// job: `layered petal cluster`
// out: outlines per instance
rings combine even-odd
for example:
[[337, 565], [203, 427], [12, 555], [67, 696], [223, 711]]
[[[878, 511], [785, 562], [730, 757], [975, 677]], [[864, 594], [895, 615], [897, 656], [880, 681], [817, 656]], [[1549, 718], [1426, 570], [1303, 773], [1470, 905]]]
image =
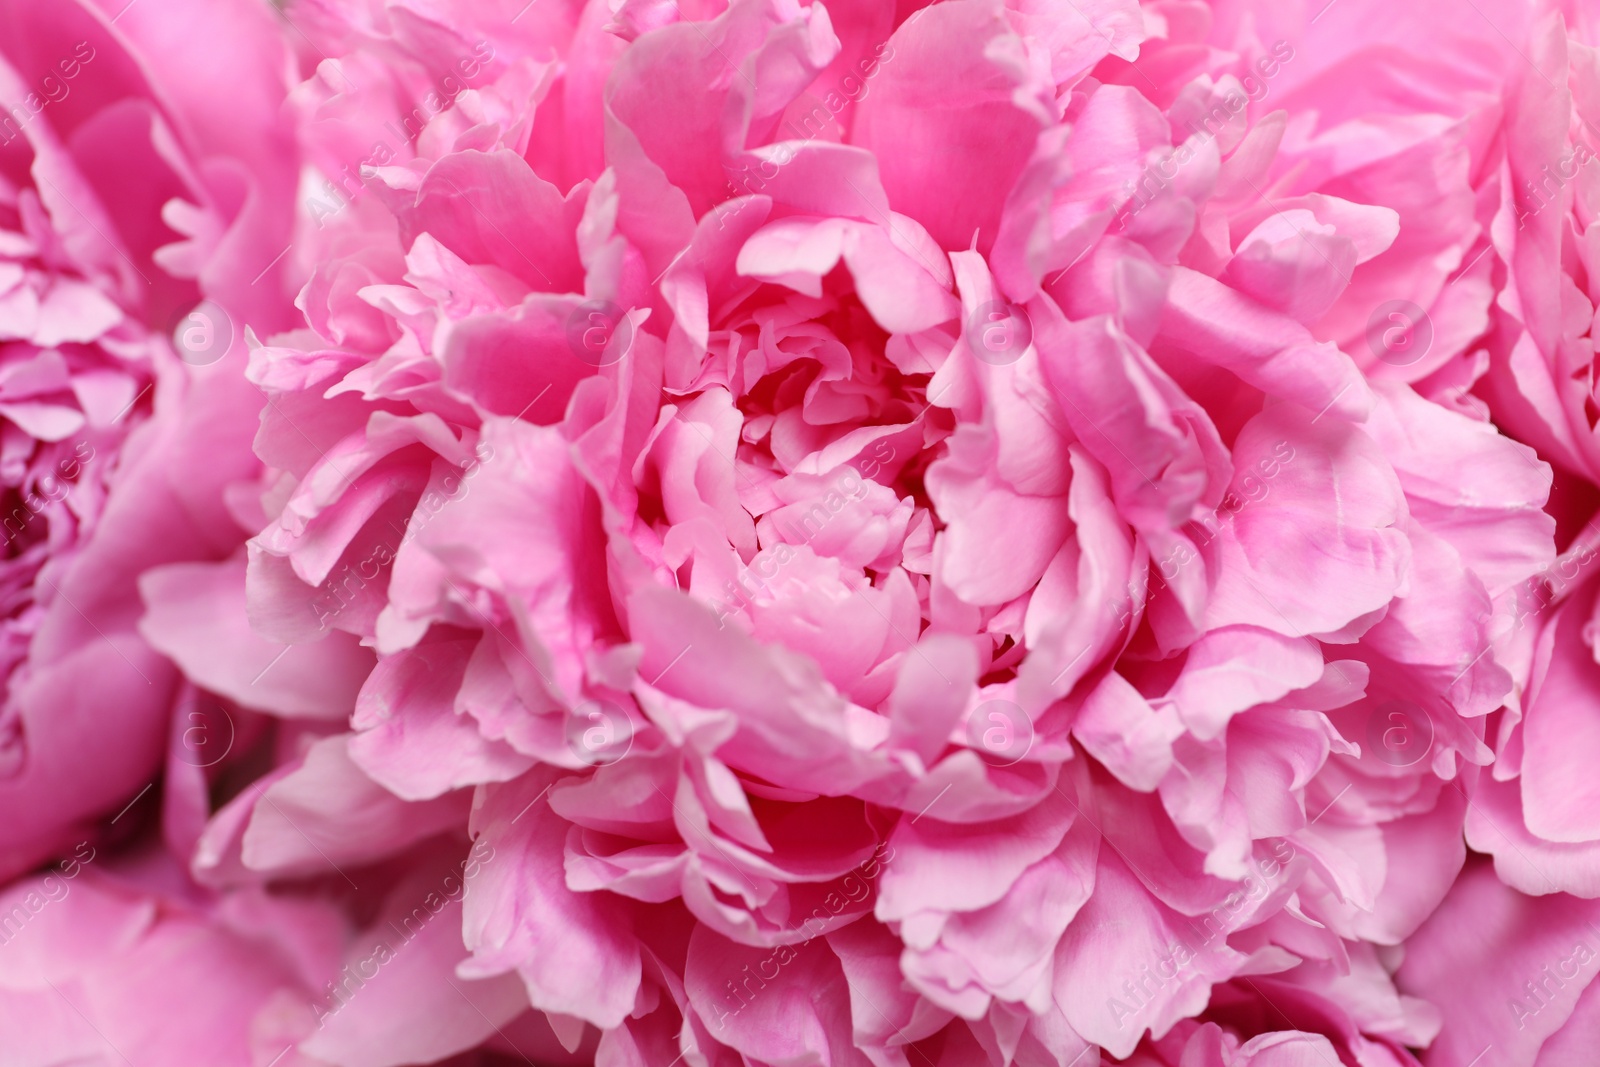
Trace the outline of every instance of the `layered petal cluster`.
[[1495, 303], [1483, 388], [1497, 420], [1549, 457], [1557, 473], [1550, 507], [1558, 523], [1559, 558], [1528, 583], [1496, 623], [1526, 645], [1519, 697], [1498, 720], [1495, 767], [1482, 784], [1466, 831], [1473, 848], [1493, 855], [1503, 881], [1526, 894], [1570, 893], [1586, 899], [1600, 896], [1600, 825], [1594, 821], [1592, 787], [1583, 769], [1600, 748], [1589, 722], [1599, 704], [1592, 615], [1596, 607], [1594, 488], [1600, 481], [1595, 450], [1593, 394], [1595, 354], [1591, 328], [1596, 294], [1590, 245], [1600, 167], [1592, 166], [1599, 89], [1590, 73], [1597, 39], [1592, 12], [1548, 13], [1529, 31], [1529, 63], [1508, 91], [1503, 128], [1503, 153], [1484, 187], [1493, 197], [1492, 255], [1505, 279]]
[[233, 750], [248, 752], [263, 725], [235, 711], [230, 713], [188, 685], [180, 685], [172, 716], [157, 732], [164, 763], [161, 802], [137, 801], [115, 818], [116, 837], [93, 827], [52, 865], [11, 882], [0, 895], [0, 1038], [9, 1064], [129, 1065], [196, 1063], [253, 1064], [287, 1052], [310, 1023], [312, 998], [336, 977], [353, 927], [332, 894], [280, 893], [253, 887], [218, 893], [196, 885], [183, 867], [209, 815], [207, 777], [240, 764]]
[[1583, 1062], [1600, 1022], [1600, 826], [1591, 765], [1600, 755], [1600, 536], [1590, 232], [1600, 195], [1600, 27], [1578, 3], [1217, 0], [320, 0], [0, 3], [0, 138], [0, 575], [10, 591], [0, 633], [0, 1063], [385, 1067], [426, 1063], [630, 1067], [1333, 1067], [1556, 1067]]
[[[1493, 27], [1468, 25], [1431, 3], [1374, 39], [1377, 5], [942, 3], [423, 5], [318, 1], [286, 12], [320, 61], [292, 98], [308, 160], [298, 247], [305, 326], [254, 345], [248, 375], [262, 390], [258, 534], [234, 557], [152, 571], [144, 632], [200, 686], [281, 722], [275, 768], [229, 798], [199, 836], [190, 872], [216, 893], [333, 877], [390, 882], [418, 856], [454, 855], [460, 876], [438, 911], [405, 911], [429, 879], [399, 884], [346, 949], [346, 972], [378, 977], [323, 990], [296, 1054], [315, 1064], [424, 1063], [518, 1035], [545, 1056], [611, 1064], [1075, 1064], [1092, 1054], [1155, 1063], [1408, 1063], [1440, 1030], [1439, 1008], [1395, 986], [1400, 946], [1439, 905], [1463, 865], [1467, 798], [1494, 752], [1486, 729], [1528, 666], [1527, 642], [1493, 624], [1555, 560], [1550, 467], [1501, 432], [1474, 394], [1494, 295], [1494, 208], [1481, 193], [1512, 64]], [[1437, 55], [1391, 78], [1397, 40], [1426, 26]]]
[[1510, 1063], [1547, 1066], [1584, 1061], [1594, 1040], [1595, 900], [1600, 894], [1600, 824], [1596, 824], [1588, 768], [1600, 749], [1591, 721], [1600, 706], [1593, 616], [1597, 607], [1595, 489], [1595, 352], [1591, 326], [1596, 298], [1592, 233], [1600, 168], [1593, 164], [1600, 91], [1593, 74], [1598, 37], [1594, 12], [1576, 4], [1539, 12], [1519, 39], [1523, 59], [1508, 81], [1491, 157], [1475, 178], [1480, 215], [1489, 221], [1489, 245], [1482, 251], [1496, 284], [1481, 356], [1475, 357], [1476, 392], [1498, 423], [1550, 460], [1554, 477], [1548, 509], [1556, 523], [1557, 558], [1497, 606], [1491, 622], [1517, 683], [1504, 709], [1491, 717], [1485, 739], [1496, 750], [1493, 765], [1478, 776], [1464, 828], [1467, 844], [1494, 862], [1472, 864], [1411, 944], [1399, 978], [1405, 988], [1442, 1005], [1444, 1027], [1428, 1063], [1468, 1061], [1490, 1044]]
[[[268, 13], [250, 3], [229, 0], [116, 10], [121, 5], [7, 0], [0, 13], [0, 409], [0, 678], [0, 874], [8, 877], [66, 851], [153, 781], [159, 771], [178, 675], [138, 634], [140, 573], [155, 564], [225, 555], [249, 533], [227, 511], [222, 487], [257, 475], [248, 440], [255, 402], [242, 376], [244, 323], [275, 329], [287, 325], [282, 272], [272, 262], [290, 238], [296, 176], [292, 129], [279, 110], [287, 52]], [[179, 19], [213, 43], [197, 58], [170, 30]]]

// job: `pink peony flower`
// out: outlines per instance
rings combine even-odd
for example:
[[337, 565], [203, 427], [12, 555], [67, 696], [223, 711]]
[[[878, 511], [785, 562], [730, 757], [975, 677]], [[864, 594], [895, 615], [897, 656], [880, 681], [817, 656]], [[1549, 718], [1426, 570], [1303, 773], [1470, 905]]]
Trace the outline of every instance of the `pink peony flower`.
[[171, 874], [151, 868], [105, 875], [74, 857], [62, 869], [16, 881], [0, 897], [8, 921], [0, 967], [0, 1031], [9, 1054], [16, 1063], [250, 1063], [252, 1047], [266, 1047], [252, 1035], [280, 1004], [300, 1002], [333, 968], [341, 932], [337, 915], [317, 904], [272, 896], [256, 889], [214, 900], [194, 899], [160, 884]]
[[[164, 218], [191, 240], [156, 260], [250, 320], [249, 401], [227, 369], [184, 371], [129, 304], [102, 297], [146, 347], [158, 405], [116, 468], [184, 482], [188, 537], [145, 530], [40, 563], [44, 578], [106, 544], [149, 546], [88, 590], [140, 590], [145, 610], [83, 615], [186, 676], [150, 713], [169, 730], [161, 825], [132, 832], [116, 868], [38, 935], [75, 985], [26, 1038], [88, 1056], [77, 1020], [117, 1032], [147, 1060], [367, 1067], [511, 1056], [549, 1064], [1067, 1067], [1105, 1061], [1197, 1067], [1428, 1063], [1469, 1067], [1476, 1039], [1512, 1041], [1488, 960], [1513, 938], [1559, 948], [1586, 904], [1584, 616], [1527, 599], [1592, 548], [1566, 404], [1568, 348], [1543, 349], [1535, 321], [1582, 255], [1522, 241], [1511, 212], [1527, 136], [1573, 136], [1565, 110], [1503, 42], [1531, 39], [1535, 63], [1576, 50], [1561, 22], [1513, 3], [1392, 5], [951, 0], [933, 6], [752, 0], [716, 5], [305, 2], [286, 8], [285, 38], [304, 68], [289, 105], [299, 144], [237, 152], [260, 186], [219, 161]], [[217, 970], [212, 1021], [188, 1047], [138, 1030], [142, 974], [183, 989]], [[242, 743], [219, 769], [184, 760], [188, 715], [217, 703]], [[292, 330], [238, 268], [248, 253], [304, 282]], [[311, 160], [290, 248], [257, 247], [297, 157]], [[0, 1022], [29, 1018], [39, 976], [0, 964]], [[1575, 1047], [1585, 1032], [1574, 980], [1535, 1032]], [[119, 754], [105, 794], [119, 799], [155, 774], [159, 730], [145, 764]], [[233, 151], [238, 131], [200, 96], [193, 121]], [[255, 463], [227, 449], [242, 411], [259, 412]], [[1520, 891], [1572, 893], [1529, 904], [1466, 854], [1468, 842]], [[167, 938], [193, 941], [199, 965], [171, 964]]]
[[[1307, 102], [1383, 50], [1316, 59], [1233, 18], [1153, 18], [1116, 4], [1064, 32], [1065, 15], [956, 1], [908, 17], [749, 1], [691, 22], [648, 8], [583, 13], [304, 9], [329, 58], [300, 92], [307, 151], [338, 183], [310, 204], [308, 326], [255, 350], [250, 375], [269, 395], [261, 439], [265, 527], [244, 559], [167, 568], [147, 579], [150, 638], [210, 690], [308, 725], [310, 744], [215, 816], [194, 855], [195, 876], [222, 887], [388, 862], [463, 821], [494, 858], [463, 879], [461, 945], [426, 954], [435, 977], [518, 991], [487, 1018], [509, 1022], [531, 1003], [571, 1051], [598, 1034], [599, 1058], [778, 1062], [966, 1054], [1067, 1063], [1093, 1045], [1123, 1057], [1203, 1010], [1232, 979], [1273, 974], [1285, 997], [1331, 998], [1332, 1037], [1265, 1037], [1272, 1027], [1186, 1031], [1219, 1056], [1270, 1040], [1404, 1057], [1433, 1037], [1434, 1017], [1393, 993], [1383, 959], [1442, 900], [1462, 862], [1460, 764], [1488, 762], [1481, 724], [1512, 689], [1488, 616], [1553, 557], [1544, 467], [1462, 398], [1459, 371], [1488, 295], [1466, 259], [1483, 236], [1469, 182], [1479, 115], [1492, 104], [1503, 61], [1468, 34], [1404, 116], [1380, 90], [1317, 128], [1257, 106], [1274, 89]], [[1365, 344], [1373, 292], [1395, 292], [1441, 320], [1424, 380]], [[337, 1016], [298, 1046], [320, 1060], [354, 1062], [394, 1017], [375, 1007]], [[485, 1040], [473, 1018], [417, 1003], [406, 1021], [441, 1056]], [[1407, 211], [1442, 192], [1458, 206], [1407, 230]], [[1415, 192], [1393, 177], [1422, 158], [1436, 188]], [[1354, 34], [1362, 13], [1351, 4], [1325, 32]]]
[[1593, 420], [1594, 349], [1589, 322], [1595, 299], [1586, 234], [1593, 221], [1598, 168], [1592, 166], [1594, 90], [1588, 73], [1597, 40], [1592, 14], [1577, 10], [1544, 15], [1526, 35], [1528, 62], [1508, 93], [1502, 132], [1503, 150], [1480, 195], [1494, 209], [1493, 252], [1505, 282], [1497, 297], [1482, 389], [1498, 421], [1549, 459], [1557, 473], [1551, 501], [1562, 555], [1522, 588], [1518, 597], [1501, 611], [1496, 623], [1521, 645], [1518, 695], [1497, 719], [1495, 766], [1480, 784], [1465, 830], [1472, 848], [1493, 855], [1499, 878], [1522, 893], [1600, 896], [1600, 828], [1593, 816], [1586, 761], [1600, 743], [1588, 721], [1600, 700], [1594, 663], [1595, 635], [1588, 621], [1596, 605], [1594, 487], [1598, 480]]
[[0, 1045], [15, 1064], [95, 1063], [156, 1064], [185, 1062], [262, 1063], [289, 1048], [305, 1027], [309, 1001], [334, 976], [351, 933], [349, 921], [329, 894], [267, 892], [258, 886], [216, 894], [192, 883], [181, 859], [192, 851], [208, 816], [208, 776], [238, 768], [240, 755], [260, 749], [260, 723], [236, 709], [231, 712], [184, 684], [161, 734], [165, 739], [161, 803], [133, 803], [113, 821], [122, 841], [81, 839], [44, 871], [13, 880], [0, 894]]
[[[291, 219], [296, 166], [287, 125], [278, 115], [285, 50], [263, 8], [229, 1], [141, 6], [9, 2], [0, 5], [0, 101], [0, 306], [0, 526], [4, 532], [0, 668], [7, 684], [0, 712], [0, 872], [8, 876], [70, 849], [155, 780], [177, 679], [172, 667], [138, 635], [140, 572], [156, 564], [226, 555], [244, 534], [223, 503], [223, 486], [256, 475], [247, 437], [255, 402], [241, 376], [242, 355], [223, 359], [246, 325], [284, 326], [281, 255]], [[189, 34], [200, 34], [209, 44], [196, 55]]]

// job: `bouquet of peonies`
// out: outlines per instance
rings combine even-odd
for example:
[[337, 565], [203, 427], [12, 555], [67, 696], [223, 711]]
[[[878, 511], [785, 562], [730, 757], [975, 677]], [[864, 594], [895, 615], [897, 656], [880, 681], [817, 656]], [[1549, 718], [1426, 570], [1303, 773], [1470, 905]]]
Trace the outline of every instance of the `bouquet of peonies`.
[[1600, 0], [95, 0], [0, 0], [0, 1067], [1098, 1067], [1588, 1067], [1600, 1053], [1600, 331]]

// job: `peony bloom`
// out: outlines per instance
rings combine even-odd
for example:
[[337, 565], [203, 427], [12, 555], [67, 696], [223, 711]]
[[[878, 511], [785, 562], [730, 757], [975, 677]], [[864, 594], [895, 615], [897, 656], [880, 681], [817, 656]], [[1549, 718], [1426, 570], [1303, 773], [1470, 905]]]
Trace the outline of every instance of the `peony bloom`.
[[[255, 1040], [255, 1031], [282, 1003], [299, 1003], [334, 968], [342, 932], [337, 914], [317, 904], [275, 897], [255, 889], [215, 900], [197, 899], [163, 885], [175, 873], [150, 867], [104, 873], [74, 856], [46, 874], [17, 881], [0, 894], [0, 907], [10, 919], [0, 959], [0, 1028], [12, 1063], [251, 1063], [251, 1047], [266, 1048], [270, 1039]], [[187, 1017], [191, 1023], [176, 1027], [172, 1021]]]
[[[173, 847], [206, 899], [362, 888], [334, 977], [286, 989], [254, 1021], [306, 1064], [384, 1067], [494, 1049], [554, 1063], [959, 1065], [1411, 1063], [1453, 1017], [1438, 986], [1396, 970], [1467, 862], [1462, 829], [1541, 652], [1502, 620], [1556, 560], [1551, 467], [1498, 429], [1474, 388], [1493, 359], [1499, 213], [1490, 196], [1505, 86], [1520, 84], [1498, 33], [1526, 31], [1515, 4], [1465, 24], [1441, 1], [1394, 14], [1378, 4], [939, 3], [487, 4], [306, 0], [287, 9], [308, 75], [291, 97], [308, 178], [294, 248], [304, 326], [252, 339], [247, 376], [262, 391], [257, 480], [227, 497], [256, 533], [240, 551], [148, 569], [141, 634], [203, 690], [275, 717], [271, 757]], [[1426, 30], [1436, 55], [1391, 79], [1398, 42]]]
[[[6, 0], [0, 7], [0, 98], [9, 105], [0, 118], [0, 523], [4, 533], [0, 658], [6, 693], [0, 709], [0, 872], [9, 875], [70, 849], [155, 779], [177, 679], [172, 667], [138, 635], [140, 573], [153, 565], [225, 555], [244, 535], [223, 501], [224, 485], [256, 476], [248, 440], [255, 401], [242, 377], [243, 328], [283, 326], [282, 254], [292, 216], [295, 166], [287, 125], [278, 115], [285, 50], [265, 9], [244, 0], [132, 6]], [[173, 28], [181, 24], [209, 41], [200, 55]]]
[[157, 732], [163, 782], [158, 804], [147, 800], [114, 817], [121, 841], [81, 838], [44, 870], [13, 880], [0, 894], [0, 1045], [14, 1064], [115, 1063], [138, 1066], [184, 1063], [262, 1064], [288, 1049], [304, 1028], [313, 996], [334, 978], [353, 930], [332, 893], [306, 891], [268, 892], [256, 886], [217, 894], [193, 883], [183, 867], [209, 815], [208, 779], [238, 767], [244, 754], [263, 749], [264, 723], [237, 709], [227, 709], [187, 685], [180, 685], [172, 713]]
[[1596, 607], [1594, 488], [1600, 481], [1594, 426], [1595, 351], [1590, 322], [1597, 297], [1588, 234], [1595, 220], [1600, 166], [1594, 165], [1596, 89], [1589, 72], [1599, 39], [1591, 12], [1546, 13], [1526, 35], [1528, 63], [1508, 91], [1497, 167], [1486, 177], [1483, 198], [1494, 207], [1493, 252], [1503, 284], [1496, 298], [1482, 391], [1498, 421], [1549, 459], [1557, 474], [1551, 500], [1561, 555], [1500, 612], [1496, 624], [1524, 646], [1517, 699], [1508, 703], [1493, 735], [1498, 759], [1480, 784], [1465, 830], [1473, 848], [1493, 855], [1498, 876], [1521, 893], [1600, 897], [1600, 824], [1595, 821], [1587, 768], [1600, 743], [1589, 722], [1600, 703], [1592, 616]]

